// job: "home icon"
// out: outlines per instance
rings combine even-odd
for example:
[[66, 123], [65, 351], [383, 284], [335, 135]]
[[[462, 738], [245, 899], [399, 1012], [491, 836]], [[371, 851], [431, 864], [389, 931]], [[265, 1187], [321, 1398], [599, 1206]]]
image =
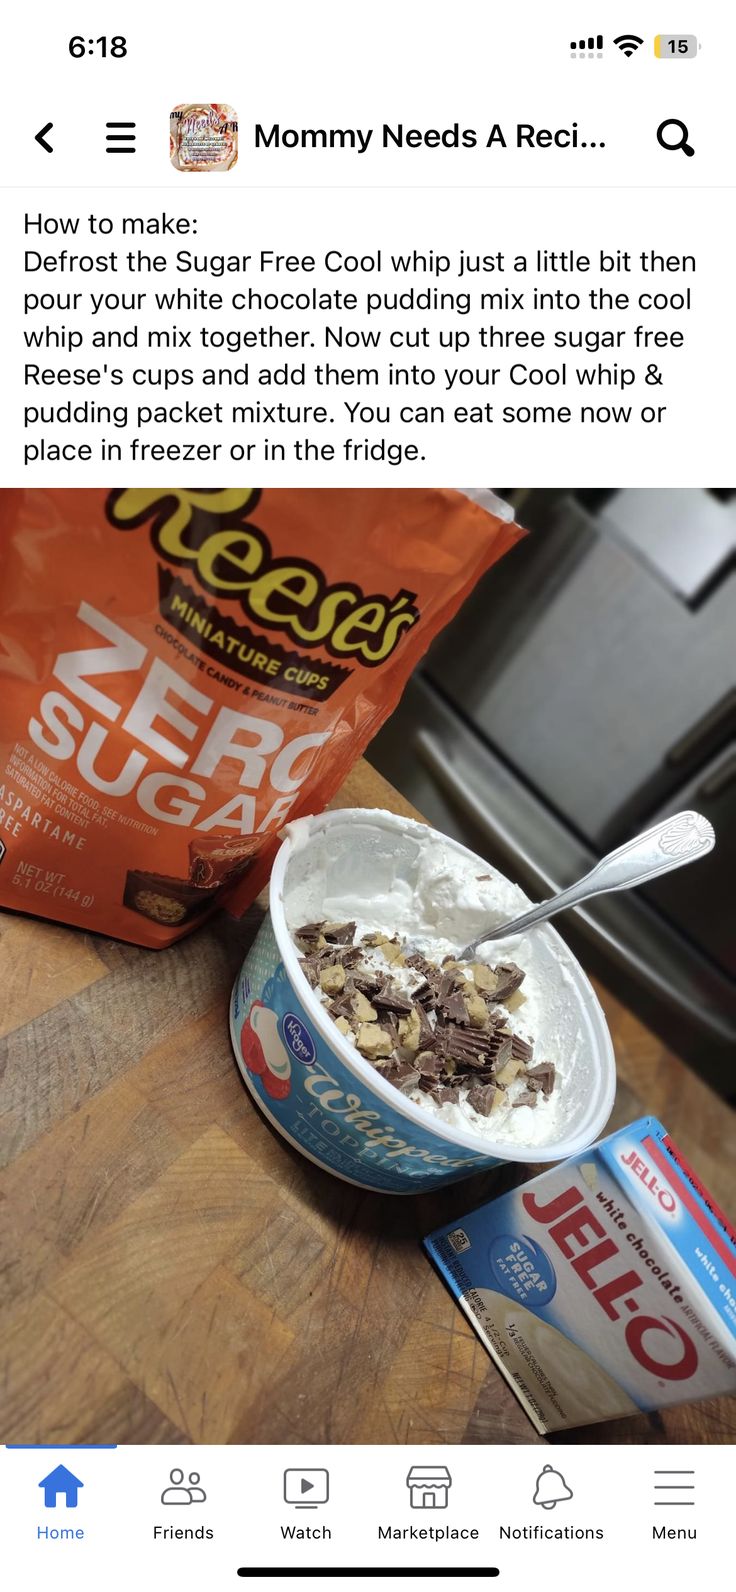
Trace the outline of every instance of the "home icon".
[[411, 1507], [415, 1509], [435, 1509], [448, 1507], [448, 1491], [452, 1483], [452, 1479], [448, 1469], [443, 1466], [424, 1466], [418, 1465], [412, 1467], [407, 1476], [407, 1485], [410, 1491]]
[[63, 1465], [59, 1465], [38, 1484], [44, 1491], [44, 1503], [46, 1508], [55, 1508], [58, 1494], [63, 1494], [67, 1508], [76, 1508], [78, 1501], [78, 1492], [85, 1484], [75, 1476]]

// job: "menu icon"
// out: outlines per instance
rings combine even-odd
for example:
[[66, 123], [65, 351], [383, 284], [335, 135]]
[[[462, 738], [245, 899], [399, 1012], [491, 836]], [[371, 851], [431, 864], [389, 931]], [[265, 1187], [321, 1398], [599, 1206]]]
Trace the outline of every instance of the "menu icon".
[[684, 1506], [694, 1506], [695, 1501], [694, 1496], [694, 1470], [676, 1469], [657, 1469], [654, 1473], [655, 1506], [675, 1507]]
[[135, 153], [135, 122], [129, 121], [106, 122], [106, 154]]

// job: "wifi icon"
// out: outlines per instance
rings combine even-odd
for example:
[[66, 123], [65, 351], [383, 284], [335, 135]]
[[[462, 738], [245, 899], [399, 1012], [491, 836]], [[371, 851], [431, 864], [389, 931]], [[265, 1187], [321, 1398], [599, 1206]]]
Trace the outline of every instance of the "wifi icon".
[[639, 47], [643, 44], [643, 38], [633, 34], [622, 34], [613, 40], [614, 45], [618, 47], [623, 54], [628, 57], [634, 54]]

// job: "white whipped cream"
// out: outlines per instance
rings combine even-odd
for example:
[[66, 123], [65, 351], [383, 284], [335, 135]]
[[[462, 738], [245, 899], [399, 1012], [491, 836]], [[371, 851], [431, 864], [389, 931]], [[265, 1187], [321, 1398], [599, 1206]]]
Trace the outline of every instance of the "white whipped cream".
[[[366, 811], [362, 820], [319, 828], [313, 820], [298, 820], [285, 828], [294, 848], [284, 883], [284, 906], [287, 925], [292, 934], [305, 922], [356, 920], [356, 938], [376, 931], [399, 937], [437, 962], [458, 951], [485, 928], [512, 919], [531, 904], [523, 892], [495, 869], [468, 856], [424, 826], [377, 811]], [[510, 1100], [487, 1118], [476, 1113], [464, 1097], [459, 1103], [439, 1105], [419, 1089], [408, 1097], [448, 1125], [503, 1143], [545, 1147], [564, 1139], [581, 1114], [583, 1090], [591, 1083], [589, 1066], [579, 1060], [586, 1051], [575, 994], [575, 960], [557, 935], [547, 925], [482, 947], [477, 959], [491, 964], [514, 960], [527, 974], [510, 1008], [501, 1003], [509, 1029], [534, 1042], [534, 1064], [552, 1060], [558, 1073], [551, 1098], [539, 1097], [536, 1108], [511, 1106], [524, 1084], [510, 1091]], [[403, 970], [386, 965], [387, 976], [400, 983]]]

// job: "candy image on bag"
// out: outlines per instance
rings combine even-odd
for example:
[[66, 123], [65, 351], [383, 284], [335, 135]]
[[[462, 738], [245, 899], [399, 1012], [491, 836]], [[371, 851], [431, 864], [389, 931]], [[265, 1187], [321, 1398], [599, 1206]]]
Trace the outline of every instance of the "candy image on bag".
[[238, 122], [236, 112], [227, 104], [194, 103], [177, 105], [170, 114], [170, 160], [176, 169], [185, 172], [210, 172], [230, 170], [236, 164], [238, 156]]
[[265, 885], [284, 820], [324, 807], [382, 722], [392, 711], [412, 669], [482, 573], [522, 535], [506, 507], [490, 493], [446, 490], [133, 490], [6, 490], [0, 501], [0, 905], [100, 931], [143, 945], [163, 947], [195, 927], [220, 903], [238, 916]]

